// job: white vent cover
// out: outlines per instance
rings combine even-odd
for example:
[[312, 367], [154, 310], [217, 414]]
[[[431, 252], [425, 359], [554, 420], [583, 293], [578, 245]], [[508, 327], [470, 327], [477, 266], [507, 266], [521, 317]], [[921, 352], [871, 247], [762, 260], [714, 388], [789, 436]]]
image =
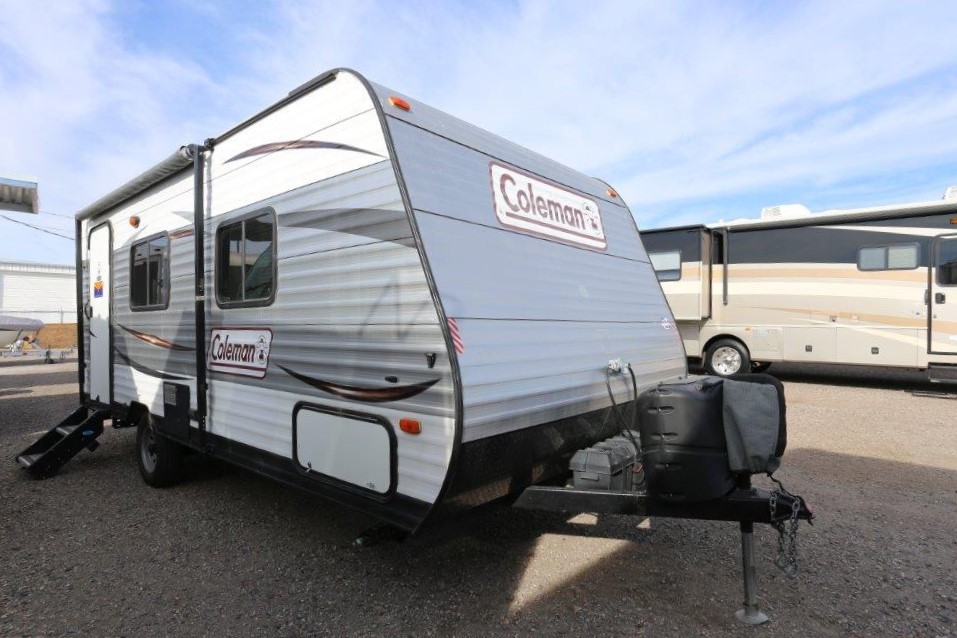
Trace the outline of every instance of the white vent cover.
[[812, 214], [810, 210], [801, 204], [788, 204], [784, 205], [772, 206], [763, 208], [761, 212], [761, 220], [776, 219], [786, 219], [810, 216]]
[[957, 201], [957, 186], [949, 186], [945, 191], [942, 199], [946, 201]]

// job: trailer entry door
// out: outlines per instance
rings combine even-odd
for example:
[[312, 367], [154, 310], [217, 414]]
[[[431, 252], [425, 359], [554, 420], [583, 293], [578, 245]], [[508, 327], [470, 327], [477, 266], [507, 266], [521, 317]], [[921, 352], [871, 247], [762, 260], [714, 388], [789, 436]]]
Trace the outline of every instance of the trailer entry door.
[[112, 307], [112, 238], [110, 224], [101, 224], [90, 232], [88, 244], [89, 282], [87, 310], [90, 336], [89, 373], [89, 385], [88, 394], [91, 399], [107, 404], [111, 404], [112, 338], [111, 311]]
[[930, 330], [929, 341], [929, 353], [934, 354], [957, 354], [957, 235], [944, 235], [936, 238], [932, 247], [933, 268], [931, 270], [928, 300], [929, 306], [928, 310]]

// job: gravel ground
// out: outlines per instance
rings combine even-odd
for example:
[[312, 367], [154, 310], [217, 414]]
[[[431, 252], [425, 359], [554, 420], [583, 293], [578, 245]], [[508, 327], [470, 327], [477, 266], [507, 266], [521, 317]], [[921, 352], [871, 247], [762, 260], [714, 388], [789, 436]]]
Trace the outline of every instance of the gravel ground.
[[96, 453], [83, 452], [54, 479], [32, 482], [12, 461], [13, 456], [75, 406], [75, 364], [0, 366], [0, 557], [0, 635], [175, 636], [223, 635], [250, 636], [352, 635], [361, 636], [946, 636], [957, 635], [957, 448], [951, 399], [912, 396], [907, 390], [931, 388], [915, 374], [777, 366], [771, 369], [786, 382], [789, 410], [789, 449], [778, 477], [813, 503], [819, 520], [799, 533], [801, 572], [792, 582], [772, 566], [776, 539], [764, 525], [756, 533], [761, 602], [772, 621], [758, 629], [741, 626], [731, 616], [741, 601], [739, 538], [734, 524], [656, 519], [643, 523], [628, 517], [565, 516], [489, 506], [407, 541], [355, 550], [352, 539], [375, 523], [369, 518], [239, 470], [195, 457], [184, 484], [164, 491], [146, 488], [135, 471], [134, 432], [107, 430]]

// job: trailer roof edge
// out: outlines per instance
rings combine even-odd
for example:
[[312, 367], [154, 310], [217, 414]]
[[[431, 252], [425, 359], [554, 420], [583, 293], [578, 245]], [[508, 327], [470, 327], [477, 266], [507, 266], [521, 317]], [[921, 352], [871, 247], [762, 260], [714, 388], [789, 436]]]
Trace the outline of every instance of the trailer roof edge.
[[[178, 150], [165, 159], [83, 209], [76, 214], [76, 219], [84, 220], [104, 212], [124, 202], [163, 180], [191, 166], [193, 161], [188, 146], [181, 146]], [[333, 80], [343, 71], [362, 78], [359, 73], [347, 68], [336, 68], [318, 75], [289, 92], [286, 96], [224, 132], [217, 137], [209, 139], [208, 143], [214, 146], [285, 105], [307, 93]]]

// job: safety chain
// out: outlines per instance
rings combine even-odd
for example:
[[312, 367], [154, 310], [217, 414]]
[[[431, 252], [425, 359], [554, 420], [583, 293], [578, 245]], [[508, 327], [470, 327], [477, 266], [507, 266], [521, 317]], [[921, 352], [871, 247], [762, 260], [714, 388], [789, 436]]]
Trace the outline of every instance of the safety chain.
[[[778, 553], [774, 564], [789, 577], [794, 578], [798, 572], [797, 545], [797, 534], [799, 523], [799, 516], [802, 502], [800, 497], [789, 493], [781, 485], [781, 491], [775, 490], [770, 491], [769, 503], [771, 523], [778, 533]], [[779, 495], [788, 495], [792, 500], [790, 516], [783, 519], [777, 519], [777, 503]]]

